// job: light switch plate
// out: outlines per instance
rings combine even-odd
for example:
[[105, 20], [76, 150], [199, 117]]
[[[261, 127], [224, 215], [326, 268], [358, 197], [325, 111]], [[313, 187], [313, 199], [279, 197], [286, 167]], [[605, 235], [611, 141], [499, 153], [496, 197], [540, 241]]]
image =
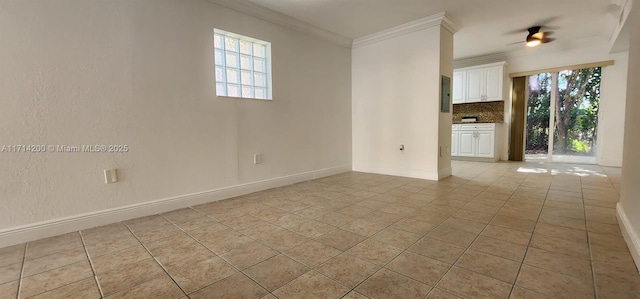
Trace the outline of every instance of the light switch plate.
[[114, 183], [118, 181], [117, 174], [117, 170], [115, 169], [110, 169], [108, 170], [104, 170], [105, 183], [107, 184]]

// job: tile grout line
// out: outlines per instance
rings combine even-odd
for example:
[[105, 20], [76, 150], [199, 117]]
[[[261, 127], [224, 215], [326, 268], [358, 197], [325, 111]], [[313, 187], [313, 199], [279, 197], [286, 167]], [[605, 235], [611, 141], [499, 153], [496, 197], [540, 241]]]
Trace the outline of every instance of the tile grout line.
[[[159, 215], [168, 221], [182, 231], [191, 238], [199, 244], [204, 247], [211, 252], [216, 256], [235, 269], [240, 273], [264, 289], [270, 294], [274, 296], [274, 294], [261, 284], [256, 281], [251, 277], [234, 265], [230, 263], [219, 254], [210, 248], [205, 244], [193, 236], [187, 231], [183, 229], [176, 224], [171, 220], [165, 217], [166, 216]], [[257, 239], [247, 235], [233, 228], [209, 215], [191, 207], [189, 208], [215, 221], [228, 228], [241, 234], [246, 237], [267, 247], [274, 251], [278, 252], [278, 254], [267, 259], [267, 260], [276, 256], [281, 255], [291, 258], [284, 253], [268, 245], [261, 242]], [[196, 292], [212, 285], [218, 282], [231, 276], [231, 275], [218, 280], [213, 282], [193, 291], [192, 293]], [[299, 233], [289, 230], [289, 228], [279, 226], [283, 229], [294, 233], [299, 234]], [[267, 220], [263, 220], [262, 218], [257, 218], [263, 221], [273, 224]], [[288, 281], [285, 285], [298, 278], [298, 276], [290, 281]], [[309, 267], [309, 271], [313, 271], [315, 267]], [[251, 266], [252, 267], [265, 261], [262, 261]], [[248, 213], [244, 214], [254, 217], [256, 217]], [[308, 265], [302, 264], [306, 267]], [[314, 220], [313, 218], [308, 221]], [[311, 240], [315, 239], [309, 238]], [[299, 262], [294, 259], [294, 261]], [[304, 216], [298, 215], [302, 217]]]
[[[328, 260], [321, 263], [313, 267], [309, 267], [308, 265], [304, 264], [289, 256], [285, 253], [272, 247], [267, 244], [265, 244], [258, 239], [252, 237], [242, 233], [232, 228], [221, 222], [220, 223], [226, 226], [233, 230], [238, 232], [246, 236], [254, 241], [259, 243], [269, 248], [278, 252], [278, 255], [282, 255], [295, 261], [310, 269], [305, 273], [312, 271], [328, 279], [348, 288], [350, 288], [337, 281], [316, 270], [320, 266], [325, 264]], [[315, 239], [307, 237], [297, 232], [291, 230], [290, 227], [284, 227], [273, 223], [269, 221], [273, 219], [266, 220], [259, 218], [261, 220], [274, 225], [278, 226], [284, 230], [301, 235], [313, 241], [320, 242]], [[372, 237], [367, 237], [367, 239], [361, 241], [355, 244], [348, 249], [344, 251], [338, 249], [328, 245], [324, 245], [333, 248], [342, 252], [336, 256], [347, 253], [345, 254], [353, 255], [347, 252], [347, 251]], [[297, 215], [301, 217], [309, 218], [309, 220], [301, 223], [306, 223], [312, 221], [318, 221], [317, 219], [323, 216], [319, 216], [314, 218], [310, 218], [306, 216], [300, 215], [295, 213], [295, 211], [291, 211], [290, 214]], [[300, 277], [299, 276], [287, 282], [272, 292], [268, 290], [270, 294], [278, 298], [273, 292], [274, 292], [283, 287], [294, 280]], [[238, 270], [243, 274], [253, 281], [259, 285], [264, 288], [263, 286], [248, 275], [243, 272], [245, 270]], [[337, 231], [339, 229], [344, 230], [342, 226], [335, 226]], [[346, 206], [341, 208], [340, 209], [356, 205], [354, 204], [350, 204]], [[362, 219], [360, 218], [345, 214], [344, 215], [352, 217], [356, 219]], [[355, 287], [350, 289], [345, 296], [351, 291], [355, 291]], [[214, 251], [210, 249], [204, 244], [202, 243], [200, 244], [204, 246], [208, 249], [213, 252]], [[352, 195], [353, 196], [358, 196], [356, 195], [341, 193], [346, 196]], [[395, 221], [384, 228], [383, 230], [391, 226]], [[320, 197], [327, 200], [337, 200], [335, 199], [331, 199]], [[311, 205], [311, 207], [319, 207], [319, 205]], [[383, 193], [374, 192], [379, 195]], [[371, 199], [371, 197], [366, 198], [364, 200]], [[293, 247], [299, 246], [297, 245], [287, 249], [295, 248]], [[345, 231], [358, 234], [347, 230], [346, 230]], [[262, 261], [252, 266], [262, 263]], [[315, 195], [306, 195], [309, 196], [317, 196]], [[339, 213], [336, 209], [334, 212]], [[196, 239], [197, 242], [200, 243], [201, 242]], [[252, 214], [246, 213], [250, 216]], [[293, 226], [300, 225], [297, 224]], [[325, 224], [327, 223], [321, 222]], [[331, 232], [335, 231], [335, 230], [331, 231]], [[305, 244], [303, 243], [299, 245]], [[231, 266], [235, 267], [234, 265]], [[209, 215], [206, 216], [209, 217]], [[393, 203], [388, 203], [391, 204]]]
[[[341, 226], [335, 226], [337, 230], [341, 230], [361, 236], [366, 238], [343, 251], [333, 247], [329, 245], [323, 244], [324, 245], [337, 250], [341, 251], [341, 253], [315, 266], [310, 268], [310, 271], [313, 271], [318, 274], [342, 286], [343, 286], [350, 290], [340, 298], [343, 298], [351, 292], [357, 292], [355, 289], [360, 283], [355, 286], [356, 287], [351, 288], [336, 280], [316, 270], [320, 267], [324, 265], [330, 260], [340, 255], [345, 254], [352, 256], [361, 260], [361, 258], [347, 251], [364, 242], [373, 238], [373, 235], [368, 237], [359, 234], [349, 230], [344, 229], [343, 227], [352, 222], [358, 220], [363, 220], [378, 224], [379, 223], [361, 218], [362, 217], [372, 213], [380, 209], [374, 209], [367, 207], [357, 205], [357, 203], [348, 204], [348, 205], [343, 207], [329, 213], [337, 213], [351, 217], [353, 217], [355, 220], [347, 222]], [[368, 208], [374, 210], [367, 214], [361, 216], [357, 216], [341, 213], [337, 211], [348, 207], [352, 207], [352, 206]], [[381, 195], [387, 192], [380, 193], [373, 191], [368, 191], [376, 193], [374, 196], [364, 197], [356, 195], [343, 193], [341, 192], [344, 196], [354, 196], [358, 197], [363, 198], [363, 201], [370, 200], [374, 200], [373, 197]], [[403, 218], [398, 220], [386, 225], [386, 226], [376, 233], [376, 234], [381, 231], [386, 229], [392, 227], [392, 225], [401, 220], [407, 217], [406, 216]], [[363, 281], [365, 281], [376, 273], [381, 269], [385, 267], [383, 266], [377, 270]], [[378, 265], [362, 259], [363, 260], [372, 264], [376, 266], [380, 266]], [[385, 207], [390, 205], [394, 203], [384, 202], [389, 203], [383, 207]], [[318, 242], [320, 242], [315, 239], [310, 237], [311, 240]], [[286, 256], [295, 260], [295, 259], [283, 253]], [[390, 245], [380, 241], [378, 241], [386, 245]], [[320, 218], [318, 217], [312, 219], [313, 220]], [[289, 230], [287, 227], [283, 229]], [[319, 235], [321, 236], [315, 237], [318, 238], [323, 235]], [[330, 200], [335, 200], [334, 198]], [[283, 284], [280, 288], [284, 286]], [[392, 188], [391, 190], [396, 188]]]
[[[434, 285], [432, 289], [427, 294], [424, 298], [428, 297], [437, 287], [437, 286], [441, 281], [453, 268], [459, 259], [465, 254], [468, 249], [484, 230], [484, 228], [474, 239], [471, 243], [460, 255], [453, 263], [451, 263], [447, 270], [444, 274], [440, 276]], [[461, 184], [448, 192], [449, 193], [454, 190], [459, 188], [464, 185], [476, 178], [480, 176], [484, 171], [466, 180], [466, 182]], [[443, 223], [452, 218], [455, 213], [453, 214], [436, 226], [433, 230], [439, 228]], [[491, 221], [496, 216], [498, 212], [496, 212], [485, 226], [488, 226]], [[465, 204], [465, 206], [473, 201], [473, 199]], [[486, 188], [480, 191], [480, 193], [485, 192]], [[506, 202], [506, 201], [499, 207], [502, 208]], [[458, 209], [459, 212], [464, 206]], [[474, 199], [477, 198], [479, 194], [474, 197]], [[428, 233], [423, 237], [427, 237]], [[443, 242], [448, 243], [450, 242], [440, 241]], [[457, 245], [456, 243], [452, 245]]]
[[[402, 252], [401, 254], [407, 251], [425, 257], [447, 264], [449, 263], [430, 257], [408, 250], [412, 246], [422, 239], [426, 237], [429, 233], [438, 228], [444, 223], [450, 219], [455, 218], [454, 216], [458, 211], [462, 210], [464, 206], [457, 210], [440, 223], [436, 225], [428, 232], [422, 237]], [[455, 265], [461, 256], [462, 257], [469, 247], [467, 247], [455, 261], [451, 263], [447, 270], [436, 282], [430, 291], [426, 294], [424, 298], [428, 297], [437, 287], [438, 284], [446, 274], [448, 274]], [[465, 179], [465, 182], [458, 185], [446, 193], [448, 194], [457, 189], [463, 186], [474, 178], [478, 177], [480, 175], [477, 175], [469, 179]], [[487, 186], [484, 190], [476, 190], [481, 192], [473, 198], [474, 199], [481, 193], [486, 191]], [[474, 239], [471, 243], [472, 243], [479, 237], [481, 232], [484, 231], [484, 228]], [[404, 276], [409, 277], [405, 275], [397, 272], [391, 269], [387, 269]], [[473, 201], [473, 199], [465, 203], [465, 206]], [[447, 243], [458, 246], [459, 245], [451, 243], [444, 241], [440, 241]], [[472, 221], [479, 222], [479, 221], [472, 220], [461, 218], [468, 221]], [[484, 226], [488, 226], [489, 222]], [[391, 262], [390, 260], [385, 266]], [[470, 190], [475, 190], [474, 188]], [[436, 200], [440, 199], [438, 197]], [[452, 229], [457, 229], [456, 227]], [[476, 271], [471, 271], [476, 273]], [[495, 215], [491, 219], [496, 216]], [[445, 196], [440, 196], [443, 197]]]
[[79, 235], [80, 235], [81, 239], [85, 252], [86, 255], [90, 264], [91, 269], [93, 274], [94, 274], [94, 279], [98, 288], [100, 294], [100, 298], [104, 298], [104, 294], [97, 276], [97, 272], [96, 271], [92, 260], [85, 241], [82, 231], [78, 231]]
[[[268, 292], [268, 294], [273, 293], [252, 278], [237, 267], [229, 262], [199, 240], [193, 236], [187, 231], [183, 229], [176, 224], [171, 220], [164, 216], [160, 214], [158, 214], [177, 228], [183, 232], [197, 243], [202, 246], [208, 250], [227, 264], [236, 269], [240, 273], [261, 287]], [[210, 283], [197, 289], [192, 292], [188, 294], [183, 290], [184, 294], [188, 296], [203, 289], [208, 287], [229, 277], [235, 275], [235, 273]], [[236, 231], [236, 230], [219, 221], [208, 215], [196, 209], [189, 207], [191, 209], [233, 230]], [[260, 242], [254, 239], [249, 236], [242, 234], [256, 242]], [[280, 255], [282, 253], [268, 246], [271, 249], [277, 251]], [[170, 275], [166, 269], [164, 270]], [[275, 257], [276, 255], [269, 258]], [[158, 261], [159, 265], [161, 263]], [[151, 252], [149, 252], [152, 256]]]
[[[547, 189], [540, 211], [536, 220], [527, 245], [526, 246], [525, 254], [524, 255], [516, 276], [516, 279], [513, 284], [511, 290], [509, 294], [509, 298], [511, 296], [517, 284], [517, 281], [520, 275], [522, 268], [525, 264], [525, 261], [531, 245], [533, 238], [534, 238], [535, 230], [538, 224], [546, 203], [547, 202], [547, 198], [551, 189], [551, 185], [553, 184], [554, 174], [551, 174], [551, 180]], [[542, 294], [545, 295], [547, 294]]]
[[[309, 267], [309, 271], [306, 272], [312, 271], [327, 278], [328, 279], [337, 283], [344, 286], [342, 283], [338, 282], [322, 273], [321, 273], [316, 270], [319, 266], [324, 265], [327, 261], [324, 262], [314, 267]], [[264, 244], [258, 240], [247, 235], [243, 234], [244, 235], [255, 241], [268, 247], [272, 249], [289, 258], [292, 258], [294, 261], [299, 262], [291, 257], [285, 254], [285, 253], [273, 248], [270, 246], [266, 244]], [[373, 238], [371, 237], [366, 237], [368, 238], [364, 240], [355, 244], [345, 251], [342, 251], [341, 254], [345, 253], [353, 256], [353, 254], [346, 252], [350, 249], [369, 239]], [[397, 222], [397, 221], [396, 221], [389, 224], [382, 229], [382, 230], [386, 229], [390, 227]], [[287, 227], [285, 227], [279, 226], [281, 227], [285, 230], [298, 234], [300, 234], [296, 232], [291, 230]], [[242, 271], [239, 271], [242, 273], [250, 279], [255, 282], [259, 285], [262, 286], [257, 282], [247, 275]], [[297, 277], [289, 281], [282, 286], [278, 288], [279, 289], [285, 285], [298, 278], [299, 277]], [[310, 218], [308, 221], [302, 222], [305, 223], [314, 220], [316, 220], [318, 217], [314, 218]], [[353, 203], [355, 204], [350, 204], [342, 208], [345, 208], [350, 206], [354, 206], [357, 204]], [[221, 223], [221, 224], [226, 226], [235, 231], [237, 231], [223, 223]], [[213, 251], [204, 244], [200, 244], [204, 246], [208, 249], [213, 252]], [[361, 197], [366, 200], [372, 198], [370, 197]], [[346, 196], [348, 196], [352, 194], [341, 193]], [[308, 238], [312, 241], [314, 241], [318, 242], [313, 238]], [[350, 288], [350, 291], [355, 291], [355, 287], [354, 288]], [[357, 220], [362, 218], [351, 216], [353, 217]], [[374, 192], [378, 195], [383, 194], [383, 193]], [[335, 200], [335, 198], [333, 199], [324, 198], [324, 199], [331, 200]], [[265, 220], [261, 219], [262, 220], [271, 223], [269, 220]], [[336, 227], [336, 229], [342, 229], [342, 227]], [[399, 221], [407, 217], [406, 215], [405, 217], [399, 220], [398, 221]], [[205, 214], [207, 217], [211, 218], [210, 216]], [[268, 292], [271, 294], [275, 296], [272, 292]], [[390, 203], [386, 206], [393, 204], [394, 203]], [[196, 240], [199, 244], [200, 242], [201, 241]], [[418, 192], [413, 192], [414, 195]], [[295, 215], [298, 215], [304, 217], [306, 217], [298, 214]], [[381, 242], [387, 245], [390, 245], [383, 242]], [[404, 276], [406, 276], [406, 275], [399, 273], [400, 274]], [[296, 213], [293, 212], [289, 212], [294, 214]], [[382, 265], [381, 269], [385, 267], [383, 266]], [[191, 235], [188, 235], [194, 239]], [[394, 187], [396, 188], [391, 188], [394, 189], [399, 187]], [[345, 214], [345, 215], [350, 216], [352, 215], [349, 215]], [[333, 248], [333, 247], [326, 245], [327, 246]], [[379, 270], [374, 273], [374, 274], [378, 272]], [[332, 212], [338, 212], [336, 211], [338, 210], [334, 211]], [[238, 231], [241, 235], [242, 233]], [[355, 286], [358, 287], [359, 284]], [[350, 287], [346, 286], [345, 287], [349, 288]], [[203, 212], [197, 211], [201, 213]], [[184, 232], [188, 234], [186, 231]], [[307, 236], [301, 235], [305, 237]], [[302, 264], [306, 266], [308, 265]], [[366, 278], [368, 279], [370, 276]], [[403, 186], [406, 185], [405, 183]], [[214, 219], [214, 220], [218, 221], [215, 219]], [[236, 267], [233, 265], [232, 265], [232, 266]], [[273, 291], [277, 291], [277, 289], [276, 290]], [[357, 195], [352, 195], [355, 196]]]
[[[517, 274], [516, 279], [520, 274], [521, 270], [530, 247], [535, 229], [539, 222], [541, 215], [546, 203], [551, 201], [556, 202], [552, 199], [548, 199], [550, 192], [554, 190], [558, 190], [562, 191], [562, 189], [553, 189], [553, 180], [556, 175], [552, 175], [552, 182], [548, 189], [539, 213], [538, 212], [538, 217], [536, 221], [535, 220], [534, 230], [531, 237], [529, 238], [529, 242], [527, 246], [527, 249], [524, 256]], [[443, 223], [454, 217], [458, 210], [459, 211], [463, 209], [458, 207], [456, 211], [439, 224], [437, 225], [424, 235], [410, 245], [400, 253], [393, 258], [388, 262], [383, 265], [381, 269], [387, 266], [391, 261], [407, 251], [409, 251], [408, 248], [412, 246], [421, 239], [425, 237], [432, 231], [437, 228], [442, 226]], [[17, 295], [20, 296], [21, 291], [23, 287], [23, 282], [25, 270], [25, 265], [27, 252], [29, 248], [28, 249], [28, 244], [25, 244], [24, 253], [22, 260], [22, 265], [19, 282], [18, 284]], [[79, 232], [81, 236], [84, 248], [94, 273], [94, 277], [102, 296], [102, 290], [97, 279], [97, 275], [95, 272], [94, 266], [88, 251], [88, 249], [83, 236], [81, 232]], [[472, 244], [478, 238], [500, 211], [500, 210], [504, 209], [506, 204], [510, 201], [507, 199], [500, 207], [500, 208], [491, 218], [487, 224], [485, 224], [483, 229], [478, 234], [471, 243]], [[582, 178], [580, 178], [581, 186], [582, 202], [583, 212], [585, 216], [585, 227], [587, 222], [586, 214], [587, 214], [586, 210], [585, 199], [584, 197], [585, 191], [582, 187]], [[464, 254], [465, 254], [471, 249], [469, 245], [450, 267], [448, 271], [439, 279], [437, 285], [442, 278], [451, 270]], [[173, 280], [173, 278], [160, 263], [159, 260], [155, 258], [148, 248], [136, 237], [136, 238], [145, 248], [151, 255], [154, 259]], [[404, 219], [408, 219], [409, 216], [405, 215], [400, 219], [396, 221], [392, 222], [381, 230], [381, 231], [393, 226], [396, 223]], [[222, 225], [240, 233], [244, 236], [246, 236], [249, 238], [262, 244], [261, 242], [240, 232], [240, 231], [225, 224], [220, 222]], [[314, 271], [314, 272], [324, 276], [325, 275], [315, 270], [322, 265], [326, 263], [324, 262], [314, 267], [310, 267], [310, 271]], [[214, 220], [218, 223], [220, 221], [207, 214], [205, 214], [198, 210], [196, 210], [191, 207], [189, 208]], [[589, 233], [588, 229], [586, 230], [587, 236], [587, 243], [589, 247], [589, 255], [592, 257], [591, 247], [589, 243]], [[452, 192], [452, 191], [460, 188], [471, 180], [467, 180], [467, 182], [458, 185], [453, 189], [447, 192], [448, 193]], [[396, 272], [390, 269], [386, 269], [399, 275], [410, 278], [410, 279], [415, 280], [415, 279], [401, 273]], [[373, 238], [375, 235], [368, 237], [361, 242], [351, 247], [356, 246], [361, 243], [368, 240], [377, 240]], [[214, 252], [201, 242], [197, 240], [195, 241], [202, 245], [209, 250], [213, 252], [215, 256], [222, 257]], [[590, 263], [592, 271], [592, 277], [595, 277], [595, 272], [593, 270], [593, 261], [591, 258]], [[175, 223], [164, 216], [160, 215], [161, 214], [156, 214], [166, 219], [175, 226], [177, 227]], [[593, 283], [594, 291], [594, 296], [596, 296], [595, 278]], [[305, 223], [313, 220], [318, 221], [316, 216], [316, 218], [312, 218], [302, 223]], [[194, 239], [191, 235], [179, 227], [178, 228]], [[466, 203], [466, 205], [473, 202], [478, 196], [478, 194], [473, 200]], [[237, 269], [244, 274], [244, 272], [240, 270], [233, 265], [229, 263], [232, 267]], [[510, 294], [513, 290], [515, 286], [515, 280], [512, 286]], [[352, 203], [346, 207], [357, 205], [357, 203]], [[349, 254], [351, 253], [347, 252], [350, 248], [338, 255], [344, 253]], [[329, 200], [334, 200], [337, 198], [322, 198]], [[283, 228], [286, 230], [291, 231], [295, 233], [300, 234], [287, 228]], [[433, 292], [434, 287], [427, 294], [427, 296]], [[401, 187], [402, 186], [397, 186], [390, 190], [393, 190]], [[420, 192], [410, 191], [413, 194], [417, 194]], [[284, 210], [289, 213], [294, 213], [294, 211]], [[359, 217], [354, 217], [357, 219], [362, 219], [363, 215]], [[491, 192], [485, 189], [480, 192]], [[261, 218], [259, 219], [270, 223], [269, 220], [265, 220]], [[268, 207], [279, 208], [279, 206], [270, 206]], [[131, 228], [127, 226], [130, 232], [132, 232]], [[254, 217], [252, 214], [246, 213], [246, 215], [250, 215]], [[309, 240], [317, 240], [313, 238], [309, 238]], [[388, 245], [392, 245], [385, 242], [381, 242]], [[369, 279], [372, 275], [363, 281], [363, 282]], [[513, 197], [513, 191], [512, 193], [509, 198]], [[608, 183], [612, 184], [610, 178]], [[277, 251], [281, 254], [287, 255], [279, 251]], [[468, 271], [479, 273], [475, 271], [470, 270]], [[522, 186], [522, 181], [518, 186]], [[355, 287], [350, 290], [355, 291]], [[471, 221], [476, 221], [469, 219], [465, 219]], [[401, 198], [409, 198], [405, 196]], [[348, 195], [350, 193], [343, 193]], [[335, 281], [329, 277], [330, 280]], [[334, 192], [340, 192], [339, 190]], [[339, 230], [342, 227], [338, 227]], [[381, 270], [379, 269], [376, 273]], [[408, 191], [407, 189], [403, 191]], [[383, 194], [382, 192], [378, 194]], [[307, 196], [312, 196], [311, 194]], [[379, 210], [378, 208], [374, 210]], [[254, 280], [249, 277], [249, 279]], [[523, 289], [528, 289], [527, 287]], [[273, 295], [270, 291], [269, 293]], [[394, 204], [390, 203], [389, 205]], [[222, 279], [226, 279], [226, 277]], [[183, 291], [183, 293], [187, 293]], [[321, 205], [317, 206], [320, 207]], [[403, 184], [406, 185], [408, 184]], [[307, 216], [302, 216], [305, 217]], [[135, 233], [134, 236], [135, 238]], [[271, 246], [266, 246], [269, 247]], [[131, 288], [126, 288], [129, 289]]]
[[[477, 235], [471, 243], [465, 249], [459, 257], [453, 262], [449, 268], [438, 280], [433, 288], [434, 289], [436, 289], [438, 284], [439, 284], [446, 275], [451, 272], [451, 271], [455, 266], [458, 261], [464, 256], [476, 240], [480, 237], [482, 233], [491, 222], [498, 214], [506, 204], [508, 202], [508, 198], [500, 207], [500, 209], [493, 215], [489, 221], [484, 227]], [[465, 268], [465, 270], [466, 270], [486, 276], [485, 274], [479, 273], [476, 271], [470, 270]], [[510, 196], [509, 198], [512, 196], [515, 191], [513, 191]], [[427, 296], [432, 292], [434, 291], [432, 289]], [[512, 285], [512, 289], [514, 284], [515, 286], [515, 280], [513, 284]], [[474, 178], [478, 177], [481, 175], [480, 174], [475, 177]], [[487, 189], [481, 191], [481, 193], [486, 191], [485, 190]], [[450, 216], [447, 220], [452, 217], [454, 215]], [[523, 183], [521, 183], [517, 185], [519, 186]], [[477, 198], [477, 196], [473, 198]], [[439, 224], [438, 227], [440, 226]], [[517, 274], [516, 277], [517, 279]], [[503, 280], [498, 280], [501, 281]]]
[[[533, 237], [535, 234], [537, 225], [540, 221], [540, 217], [547, 201], [547, 197], [548, 197], [551, 190], [551, 185], [553, 184], [554, 174], [550, 172], [551, 176], [551, 180], [547, 189], [547, 193], [546, 193], [542, 202], [542, 206], [538, 214], [538, 218], [536, 218], [536, 222], [531, 232], [531, 236], [529, 239], [529, 243], [527, 243], [527, 250], [525, 250], [524, 255], [520, 264], [520, 268], [518, 268], [518, 274], [516, 275], [516, 279], [513, 283], [513, 285], [511, 288], [511, 292], [508, 293], [510, 297], [512, 293], [515, 288], [519, 278], [522, 271], [522, 267], [525, 263], [523, 262], [527, 259], [527, 255], [529, 252], [529, 248], [531, 248], [531, 241], [533, 241]], [[534, 291], [538, 293], [540, 292]], [[545, 295], [547, 294], [542, 294]]]
[[24, 251], [23, 252], [23, 256], [20, 274], [18, 285], [18, 287], [16, 291], [16, 299], [20, 299], [20, 294], [22, 289], [24, 276], [25, 265], [28, 248], [29, 243], [28, 241], [25, 245]]
[[[400, 273], [391, 269], [386, 268], [384, 268], [396, 258], [402, 254], [408, 251], [408, 249], [419, 241], [424, 238], [432, 231], [440, 227], [443, 223], [452, 218], [455, 214], [455, 212], [454, 212], [443, 221], [439, 224], [435, 225], [431, 230], [410, 245], [400, 253], [397, 255], [392, 259], [383, 265], [382, 267], [362, 281], [355, 286], [352, 290], [358, 292], [354, 289], [356, 288], [366, 281], [378, 272], [383, 269], [396, 273], [400, 275], [419, 282], [424, 284], [428, 286], [427, 284], [414, 279], [402, 273]], [[434, 285], [432, 288], [425, 296], [426, 298], [436, 287], [436, 286], [442, 278], [443, 277], [452, 269], [455, 264], [455, 261], [449, 268], [442, 276]], [[462, 183], [458, 185], [452, 189], [446, 192], [447, 194], [459, 188], [472, 179], [468, 179], [465, 183]], [[394, 222], [386, 227], [385, 228], [385, 229], [391, 227], [397, 222], [405, 219], [409, 217], [408, 216], [407, 214], [404, 218], [398, 220], [398, 221]], [[418, 194], [421, 190], [417, 192], [413, 192], [413, 194]], [[414, 253], [421, 256], [425, 256], [424, 255], [417, 253]], [[381, 242], [387, 245], [393, 246], [394, 245], [387, 244], [383, 242]], [[486, 189], [482, 190], [479, 190], [484, 193]], [[443, 262], [442, 261], [435, 259], [434, 260], [441, 262]], [[462, 209], [463, 208], [459, 208], [456, 212]], [[478, 234], [474, 240], [479, 236]], [[429, 202], [430, 205], [433, 202]], [[410, 251], [409, 252], [413, 253], [415, 252]], [[465, 253], [463, 252], [464, 253], [460, 255], [462, 256]], [[430, 257], [426, 257], [432, 259], [434, 259]], [[428, 187], [423, 189], [423, 190], [428, 188]], [[471, 202], [470, 200], [467, 204]], [[485, 227], [488, 225], [486, 223]], [[408, 197], [404, 197], [402, 198], [406, 198]], [[447, 264], [449, 263], [444, 262]], [[442, 197], [444, 196], [439, 196]], [[436, 199], [437, 200], [438, 196]], [[473, 220], [468, 220], [471, 221]], [[452, 244], [455, 245], [457, 244]], [[465, 251], [466, 253], [466, 248]], [[460, 258], [459, 256], [458, 259]], [[471, 271], [474, 272], [476, 271]]]
[[[393, 227], [394, 224], [409, 217], [409, 215], [406, 215], [396, 221], [392, 222], [373, 235], [368, 237], [362, 236], [367, 238], [355, 244], [349, 248], [338, 255], [347, 254], [354, 257], [370, 263], [376, 266], [380, 266], [380, 268], [360, 282], [353, 287], [346, 286], [340, 282], [337, 281], [332, 278], [327, 276], [324, 274], [319, 272], [315, 269], [327, 263], [330, 259], [321, 263], [313, 268], [311, 269], [315, 272], [320, 274], [337, 283], [350, 289], [346, 294], [340, 298], [343, 298], [353, 291], [359, 294], [355, 289], [370, 278], [381, 270], [384, 269], [388, 270], [408, 278], [416, 281], [421, 282], [403, 274], [384, 267], [407, 250], [409, 248], [403, 250], [402, 252], [395, 256], [389, 261], [382, 266], [363, 259], [349, 252], [347, 252], [356, 246], [368, 240], [372, 240], [377, 241], [389, 246], [396, 247], [386, 243], [373, 238], [373, 236], [381, 231], [385, 230], [385, 229]], [[408, 246], [410, 247], [424, 237], [424, 235], [410, 245]], [[376, 196], [370, 196], [365, 198], [365, 200], [374, 199], [372, 198]], [[351, 204], [346, 207], [358, 205], [357, 203]], [[387, 192], [396, 188], [402, 187], [401, 186], [395, 187], [387, 191]], [[375, 192], [378, 195], [385, 194], [386, 192], [381, 193]], [[379, 209], [375, 209], [371, 213], [375, 212], [380, 210]], [[412, 194], [419, 194], [419, 191], [417, 192], [412, 192]], [[391, 205], [394, 203], [390, 203], [384, 207]], [[361, 219], [363, 218], [357, 217], [353, 217], [357, 219]], [[358, 234], [347, 230], [344, 230], [356, 234]], [[342, 227], [338, 227], [338, 229], [342, 229]], [[427, 187], [420, 191], [429, 188]], [[408, 198], [406, 197], [399, 197], [402, 198]], [[400, 230], [406, 231], [401, 229], [397, 228]], [[362, 207], [361, 205], [357, 207]], [[350, 214], [346, 216], [351, 216]], [[429, 205], [431, 202], [428, 202]], [[369, 215], [367, 214], [362, 216]], [[397, 247], [395, 248], [402, 249]], [[401, 185], [403, 186], [407, 184]], [[332, 248], [334, 247], [328, 246]], [[423, 283], [423, 284], [428, 285], [424, 283]]]
[[[189, 296], [187, 294], [177, 282], [174, 278], [165, 268], [160, 262], [151, 252], [145, 244], [138, 238], [133, 231], [129, 226], [129, 225], [123, 222], [125, 226], [133, 236], [143, 247], [147, 252], [161, 268], [178, 287], [183, 293], [185, 296]], [[131, 289], [146, 282], [153, 280], [155, 277], [153, 278], [148, 280], [140, 283], [140, 284], [132, 286], [128, 288], [124, 289], [125, 290]], [[117, 292], [124, 291], [122, 290], [121, 290]]]
[[582, 202], [583, 211], [585, 218], [585, 231], [587, 239], [587, 245], [589, 252], [589, 261], [592, 274], [591, 276], [592, 278], [592, 285], [594, 298], [597, 298], [597, 292], [595, 272], [593, 254], [591, 248], [590, 235], [589, 233], [588, 222], [585, 203], [584, 202], [584, 192], [582, 188], [582, 179], [580, 176], [580, 186]]

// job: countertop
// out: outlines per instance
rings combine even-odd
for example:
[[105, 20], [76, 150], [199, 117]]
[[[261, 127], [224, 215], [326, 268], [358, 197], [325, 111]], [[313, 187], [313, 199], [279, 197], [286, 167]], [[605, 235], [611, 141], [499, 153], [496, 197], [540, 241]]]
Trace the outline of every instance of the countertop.
[[477, 117], [477, 123], [499, 123], [505, 121], [504, 108], [504, 102], [483, 102], [481, 103], [470, 103], [453, 107], [452, 120], [454, 123], [459, 124], [464, 117]]
[[495, 123], [500, 124], [505, 123], [502, 121], [497, 122], [495, 121], [484, 121], [468, 122], [457, 122], [455, 121], [451, 123], [454, 124], [466, 124], [483, 123]]

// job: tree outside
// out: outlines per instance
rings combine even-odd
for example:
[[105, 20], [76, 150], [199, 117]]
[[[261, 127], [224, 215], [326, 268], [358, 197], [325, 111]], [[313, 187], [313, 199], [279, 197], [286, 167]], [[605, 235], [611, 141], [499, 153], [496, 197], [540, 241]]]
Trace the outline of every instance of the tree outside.
[[597, 139], [597, 129], [602, 69], [599, 67], [576, 70], [566, 70], [558, 73], [558, 86], [552, 86], [552, 73], [543, 73], [529, 77], [529, 96], [527, 116], [526, 149], [526, 154], [547, 154], [550, 133], [549, 126], [551, 91], [555, 87], [558, 95], [555, 105], [555, 127], [553, 131], [554, 145], [553, 154], [560, 155], [579, 155], [594, 156]]
[[551, 91], [551, 73], [541, 73], [529, 77], [529, 96], [527, 110], [526, 148], [526, 154], [548, 154], [549, 130], [550, 109]]

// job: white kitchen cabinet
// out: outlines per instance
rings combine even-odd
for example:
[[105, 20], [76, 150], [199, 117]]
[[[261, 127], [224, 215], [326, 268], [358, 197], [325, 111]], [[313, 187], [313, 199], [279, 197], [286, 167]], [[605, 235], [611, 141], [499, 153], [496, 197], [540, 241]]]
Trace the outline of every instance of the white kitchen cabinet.
[[494, 147], [495, 131], [476, 131], [476, 156], [480, 157], [493, 158], [494, 156]]
[[475, 156], [475, 151], [476, 153], [475, 146], [476, 148], [475, 132], [467, 131], [461, 131], [457, 134], [459, 134], [458, 156], [468, 156], [472, 157]]
[[505, 62], [458, 69], [454, 70], [453, 83], [453, 98], [452, 100], [454, 104], [504, 100], [504, 82]]
[[452, 134], [451, 141], [452, 139], [451, 154], [453, 156], [457, 156], [458, 154], [458, 139], [459, 134], [458, 132], [457, 125], [453, 125], [452, 128]]
[[492, 66], [484, 69], [484, 78], [485, 80], [483, 85], [484, 89], [484, 101], [498, 101], [503, 100], [503, 93], [504, 71], [504, 66]]
[[466, 80], [466, 71], [457, 71], [453, 73], [453, 78], [452, 85], [453, 83], [452, 94], [452, 103], [455, 104], [465, 103], [465, 88], [464, 88]]
[[498, 142], [500, 124], [488, 123], [475, 123], [473, 124], [457, 124], [452, 126], [452, 157], [481, 158], [484, 160], [498, 161], [500, 159]]
[[478, 102], [483, 101], [484, 97], [484, 91], [483, 84], [485, 80], [484, 77], [485, 69], [472, 69], [467, 71], [466, 80], [467, 84], [466, 85], [467, 93], [466, 91], [467, 97], [465, 102]]

